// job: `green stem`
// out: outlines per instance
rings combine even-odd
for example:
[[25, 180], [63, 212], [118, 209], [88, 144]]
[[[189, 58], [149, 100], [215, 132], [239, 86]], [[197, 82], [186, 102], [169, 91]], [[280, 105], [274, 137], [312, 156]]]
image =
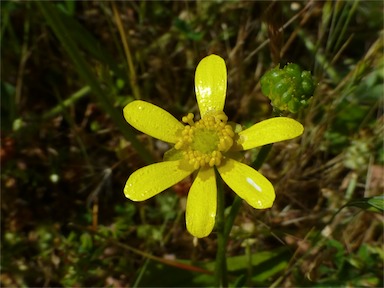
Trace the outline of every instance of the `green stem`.
[[42, 117], [43, 120], [47, 120], [61, 113], [68, 107], [75, 104], [77, 100], [78, 100], [87, 95], [90, 93], [91, 89], [89, 86], [84, 86], [84, 87], [77, 91], [71, 95], [65, 100], [61, 100], [59, 104], [60, 105], [58, 105], [52, 109], [44, 113]]
[[273, 145], [274, 144], [268, 144], [266, 145], [261, 147], [261, 148], [255, 160], [251, 165], [254, 169], [259, 170], [266, 159]]
[[224, 199], [224, 194], [223, 183], [221, 178], [217, 170], [215, 168], [217, 183], [217, 217], [216, 221], [218, 237], [217, 240], [218, 244], [216, 260], [215, 275], [215, 287], [228, 287], [227, 276], [226, 250], [226, 242], [227, 244], [225, 233], [224, 224], [225, 226], [224, 212], [225, 208]]
[[228, 216], [225, 223], [224, 235], [226, 240], [229, 238], [229, 235], [233, 226], [234, 222], [235, 219], [239, 211], [242, 204], [242, 198], [236, 195], [232, 205]]
[[[226, 257], [225, 255], [227, 242], [236, 217], [240, 209], [242, 203], [242, 199], [238, 196], [236, 196], [233, 203], [229, 214], [226, 220], [224, 214], [225, 207], [224, 202], [224, 194], [223, 183], [217, 170], [215, 170], [216, 174], [217, 184], [217, 220], [218, 246], [216, 260], [215, 277], [216, 287], [228, 287], [227, 276], [227, 270]], [[256, 170], [260, 169], [272, 147], [273, 144], [269, 144], [262, 147], [261, 148], [255, 160], [251, 166], [255, 168]]]
[[[242, 199], [238, 196], [236, 196], [231, 207], [231, 209], [227, 218], [225, 222], [225, 227], [224, 231], [225, 241], [226, 241], [226, 243], [234, 223], [236, 217], [240, 209], [242, 203]], [[255, 160], [252, 164], [251, 166], [257, 170], [260, 169], [265, 160], [273, 145], [274, 144], [269, 144], [262, 147], [261, 148]]]
[[128, 77], [130, 82], [133, 94], [135, 99], [141, 99], [139, 87], [137, 84], [137, 77], [135, 69], [133, 63], [132, 56], [129, 45], [123, 25], [119, 14], [116, 8], [116, 6], [113, 1], [112, 4], [112, 9], [114, 14], [117, 27], [119, 31], [126, 56], [127, 61], [128, 65], [129, 73]]

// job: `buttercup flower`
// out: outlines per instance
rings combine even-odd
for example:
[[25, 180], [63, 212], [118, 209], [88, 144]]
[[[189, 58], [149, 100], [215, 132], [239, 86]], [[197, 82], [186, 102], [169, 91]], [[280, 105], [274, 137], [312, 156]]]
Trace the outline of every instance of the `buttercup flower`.
[[272, 184], [262, 175], [251, 167], [236, 160], [240, 151], [246, 150], [267, 144], [294, 138], [302, 134], [304, 129], [300, 123], [292, 119], [284, 117], [277, 117], [262, 121], [240, 132], [234, 129], [234, 125], [228, 122], [228, 118], [223, 111], [226, 94], [227, 80], [227, 73], [224, 60], [216, 55], [211, 55], [201, 60], [197, 67], [195, 77], [195, 89], [201, 120], [195, 121], [192, 112], [182, 118], [183, 124], [162, 108], [144, 101], [138, 100], [129, 103], [123, 110], [124, 116], [128, 123], [138, 130], [151, 136], [174, 145], [170, 151], [166, 152], [165, 161], [147, 166], [132, 173], [126, 183], [124, 190], [125, 196], [134, 201], [142, 201], [148, 199], [172, 186], [190, 175], [196, 171], [196, 176], [187, 197], [186, 212], [186, 225], [189, 232], [199, 238], [208, 236], [214, 228], [217, 204], [217, 193], [215, 167], [226, 184], [252, 207], [259, 209], [271, 208], [275, 198], [275, 193]]

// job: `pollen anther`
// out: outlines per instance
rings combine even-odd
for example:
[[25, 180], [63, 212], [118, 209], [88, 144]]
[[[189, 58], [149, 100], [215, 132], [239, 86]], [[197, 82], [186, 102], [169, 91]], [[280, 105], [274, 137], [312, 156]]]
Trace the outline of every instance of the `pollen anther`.
[[226, 116], [224, 112], [217, 112], [206, 116], [201, 120], [194, 122], [194, 115], [190, 113], [182, 118], [182, 121], [187, 124], [181, 134], [180, 138], [175, 145], [175, 149], [183, 151], [184, 158], [196, 169], [206, 166], [210, 166], [211, 167], [220, 165], [224, 157], [223, 153], [227, 152], [233, 145], [233, 138], [235, 134], [231, 126], [227, 124], [228, 117]]

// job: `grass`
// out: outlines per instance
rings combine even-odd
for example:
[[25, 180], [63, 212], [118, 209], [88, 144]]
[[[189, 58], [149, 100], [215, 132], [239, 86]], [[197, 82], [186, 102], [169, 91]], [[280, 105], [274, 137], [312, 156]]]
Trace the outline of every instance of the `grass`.
[[[275, 144], [261, 169], [263, 173], [275, 186], [277, 198], [273, 207], [266, 211], [257, 211], [242, 203], [227, 245], [228, 278], [230, 287], [266, 286], [275, 287], [383, 286], [383, 210], [382, 206], [384, 162], [383, 135], [383, 29], [382, 3], [378, 1], [330, 1], [286, 2], [230, 1], [104, 2], [92, 1], [32, 2], [2, 1], [1, 6], [1, 198], [1, 284], [5, 287], [62, 286], [138, 287], [149, 286], [212, 286], [217, 240], [215, 233], [195, 243], [185, 228], [184, 212], [186, 195], [191, 179], [186, 180], [164, 193], [143, 203], [133, 203], [124, 197], [122, 190], [129, 174], [148, 163], [161, 160], [168, 146], [135, 131], [123, 120], [122, 109], [128, 102], [139, 98], [161, 106], [179, 119], [190, 111], [197, 112], [193, 83], [195, 67], [202, 58], [213, 52], [226, 60], [228, 72], [228, 89], [225, 112], [232, 120], [251, 124], [271, 116], [272, 108], [260, 88], [260, 77], [270, 68], [292, 62], [312, 72], [318, 85], [309, 107], [297, 115], [287, 115], [302, 122], [306, 130], [302, 138]], [[235, 194], [227, 192], [225, 201], [228, 214]], [[251, 164], [257, 157], [253, 151], [246, 158]]]

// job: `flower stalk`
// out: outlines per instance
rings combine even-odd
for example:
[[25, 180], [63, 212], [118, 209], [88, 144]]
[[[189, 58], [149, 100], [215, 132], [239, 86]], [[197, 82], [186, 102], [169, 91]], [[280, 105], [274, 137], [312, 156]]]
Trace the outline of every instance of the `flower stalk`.
[[218, 236], [217, 237], [218, 249], [217, 247], [215, 274], [215, 287], [228, 287], [227, 273], [226, 252], [227, 238], [225, 232], [225, 214], [224, 216], [225, 205], [223, 183], [216, 168], [215, 170], [217, 182], [217, 206], [216, 227]]
[[[217, 227], [216, 225], [218, 236], [218, 246], [216, 258], [215, 277], [215, 281], [216, 287], [227, 287], [228, 283], [227, 277], [226, 248], [228, 241], [230, 233], [237, 215], [243, 202], [242, 198], [236, 196], [231, 207], [229, 214], [225, 220], [224, 211], [225, 207], [224, 198], [224, 193], [222, 180], [219, 174], [216, 169], [217, 185], [218, 200], [217, 213]], [[257, 170], [260, 169], [271, 149], [274, 144], [269, 144], [262, 147], [261, 148], [255, 160], [251, 166]]]

